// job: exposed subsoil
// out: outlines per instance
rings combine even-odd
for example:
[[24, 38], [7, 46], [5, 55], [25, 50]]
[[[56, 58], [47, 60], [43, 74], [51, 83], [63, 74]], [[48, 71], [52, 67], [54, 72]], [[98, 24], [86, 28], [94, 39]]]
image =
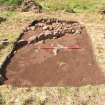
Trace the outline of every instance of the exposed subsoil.
[[105, 83], [105, 78], [103, 74], [97, 64], [94, 57], [90, 38], [86, 31], [85, 27], [84, 27], [77, 22], [72, 22], [53, 20], [55, 19], [49, 20], [43, 20], [43, 19], [39, 21], [41, 22], [35, 21], [37, 22], [34, 21], [31, 26], [30, 26], [25, 30], [24, 34], [16, 46], [16, 50], [14, 55], [9, 62], [5, 70], [6, 72], [5, 76], [9, 79], [5, 81], [5, 84], [8, 84], [18, 86], [78, 86], [90, 84], [94, 85], [99, 84]]

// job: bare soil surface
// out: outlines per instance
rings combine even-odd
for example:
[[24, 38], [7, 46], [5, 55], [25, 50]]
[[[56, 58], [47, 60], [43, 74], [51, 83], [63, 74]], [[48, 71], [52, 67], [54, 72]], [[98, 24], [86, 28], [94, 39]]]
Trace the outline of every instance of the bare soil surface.
[[[4, 84], [8, 84], [18, 86], [78, 86], [90, 84], [94, 85], [99, 84], [103, 84], [105, 80], [105, 78], [103, 74], [97, 64], [94, 57], [90, 38], [86, 31], [86, 29], [79, 24], [80, 23], [74, 22], [58, 21], [50, 20], [50, 22], [41, 20], [41, 22], [33, 22], [33, 24], [25, 30], [24, 34], [17, 45], [16, 50], [14, 55], [8, 63], [9, 63], [6, 68], [5, 70], [6, 74], [5, 74], [7, 79]], [[41, 23], [40, 25], [38, 24]]]

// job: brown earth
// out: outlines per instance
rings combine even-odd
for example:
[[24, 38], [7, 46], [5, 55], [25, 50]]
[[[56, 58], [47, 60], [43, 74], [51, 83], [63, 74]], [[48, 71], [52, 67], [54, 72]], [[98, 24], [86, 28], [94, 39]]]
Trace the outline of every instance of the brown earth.
[[[28, 44], [21, 48], [16, 51], [15, 54], [9, 62], [5, 70], [6, 74], [5, 74], [7, 79], [4, 84], [9, 84], [17, 86], [78, 86], [90, 84], [94, 85], [99, 84], [103, 84], [105, 80], [105, 78], [103, 74], [97, 64], [94, 57], [92, 47], [91, 41], [89, 36], [87, 33], [85, 28], [82, 28], [81, 33], [76, 35], [68, 33], [65, 33], [62, 37], [50, 39], [46, 39], [45, 42], [41, 41], [36, 43], [30, 44]], [[37, 28], [34, 30], [29, 30], [26, 32], [24, 32], [24, 34], [21, 39], [23, 40], [27, 40], [32, 36], [38, 35], [43, 31], [42, 28]], [[64, 46], [63, 47], [63, 48], [56, 49], [56, 48]]]

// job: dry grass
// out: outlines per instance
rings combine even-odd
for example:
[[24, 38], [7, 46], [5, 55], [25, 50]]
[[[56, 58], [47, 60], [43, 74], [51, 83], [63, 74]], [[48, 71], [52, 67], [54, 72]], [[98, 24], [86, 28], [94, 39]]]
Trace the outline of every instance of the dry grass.
[[91, 86], [77, 87], [46, 87], [40, 88], [42, 87], [26, 88], [19, 88], [8, 86], [9, 87], [5, 86], [0, 87], [0, 92], [3, 98], [2, 101], [6, 103], [3, 105], [104, 105], [105, 103], [105, 86], [103, 85], [100, 86]]

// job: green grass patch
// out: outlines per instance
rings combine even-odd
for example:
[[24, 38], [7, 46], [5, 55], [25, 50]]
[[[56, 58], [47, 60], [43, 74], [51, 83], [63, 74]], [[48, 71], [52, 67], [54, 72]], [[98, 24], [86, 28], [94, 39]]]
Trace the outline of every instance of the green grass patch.
[[105, 5], [105, 1], [103, 0], [37, 0], [42, 6], [44, 10], [53, 11], [62, 10], [68, 12], [69, 12], [73, 9], [75, 12], [85, 12], [83, 11], [90, 12], [90, 11], [93, 12], [97, 10], [97, 9], [103, 7]]
[[5, 102], [1, 94], [0, 96], [0, 105], [5, 105]]
[[0, 4], [11, 5], [20, 5], [21, 4], [23, 0], [0, 0]]
[[[61, 10], [67, 12], [72, 12], [73, 9], [75, 12], [85, 12], [83, 11], [88, 12], [93, 12], [97, 10], [98, 8], [105, 7], [105, 0], [34, 0], [37, 2], [42, 5], [43, 8], [46, 12], [46, 10], [49, 11], [56, 11]], [[10, 5], [15, 5], [15, 6], [19, 5], [24, 1], [22, 0], [0, 0], [0, 4], [3, 5], [3, 4]]]

